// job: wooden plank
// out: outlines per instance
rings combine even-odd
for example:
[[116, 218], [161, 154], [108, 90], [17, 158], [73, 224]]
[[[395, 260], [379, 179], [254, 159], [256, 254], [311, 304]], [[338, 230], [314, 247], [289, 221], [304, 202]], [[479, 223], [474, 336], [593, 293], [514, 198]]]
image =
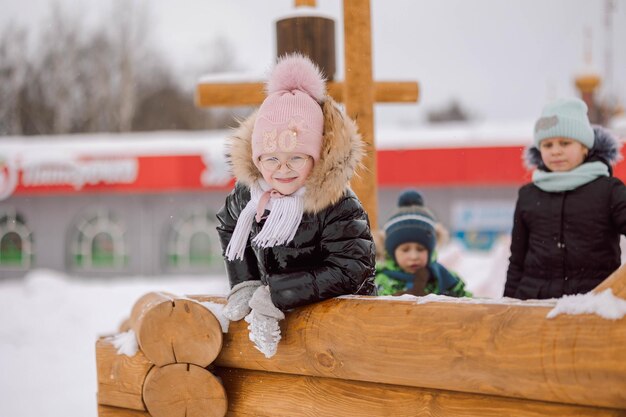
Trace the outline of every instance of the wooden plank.
[[[231, 322], [222, 350], [215, 363], [219, 366], [383, 383], [581, 405], [626, 409], [626, 324], [626, 318], [614, 321], [594, 315], [561, 315], [553, 319], [545, 318], [551, 307], [529, 302], [503, 303], [464, 303], [457, 300], [419, 304], [410, 300], [394, 300], [371, 297], [352, 297], [330, 300], [290, 311], [281, 325], [283, 338], [274, 357], [268, 360], [253, 347], [248, 337], [247, 322]], [[223, 299], [207, 298], [202, 299], [224, 303]]]
[[[239, 83], [199, 83], [196, 88], [196, 105], [200, 107], [223, 106], [259, 106], [265, 98], [264, 84], [260, 82], [241, 82]], [[387, 81], [374, 83], [374, 94], [376, 102], [384, 103], [399, 102], [417, 102], [419, 95], [418, 82], [400, 81], [395, 82]], [[344, 101], [344, 82], [328, 82], [327, 87], [329, 95], [339, 102]]]
[[98, 405], [98, 417], [151, 417], [149, 413], [142, 411], [133, 410], [122, 408], [106, 406], [102, 405]]
[[334, 417], [415, 416], [500, 417], [505, 416], [528, 417], [559, 416], [598, 417], [609, 417], [626, 416], [626, 410], [586, 407], [472, 394], [353, 381], [226, 368], [218, 368], [214, 371], [221, 379], [229, 395], [228, 416], [270, 416], [274, 417], [325, 416]]
[[352, 180], [352, 187], [360, 200], [369, 216], [370, 223], [373, 230], [377, 230], [378, 207], [377, 200], [377, 169], [374, 133], [374, 96], [373, 89], [370, 11], [370, 0], [343, 0], [345, 49], [344, 47], [345, 64], [344, 102], [347, 114], [356, 121], [366, 146], [366, 152], [363, 162], [363, 168], [358, 170], [357, 174]]
[[140, 350], [132, 357], [117, 354], [117, 350], [110, 340], [104, 337], [98, 339], [96, 343], [96, 357], [98, 388], [97, 400], [99, 404], [138, 410], [145, 410], [142, 398], [142, 389], [145, 378], [153, 364], [148, 361]]

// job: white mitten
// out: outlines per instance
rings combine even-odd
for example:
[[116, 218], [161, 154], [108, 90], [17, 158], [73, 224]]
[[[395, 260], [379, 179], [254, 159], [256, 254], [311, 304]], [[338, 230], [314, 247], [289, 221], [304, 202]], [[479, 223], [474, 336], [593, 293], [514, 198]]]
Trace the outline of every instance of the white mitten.
[[278, 322], [285, 317], [283, 312], [274, 306], [271, 300], [269, 289], [267, 286], [262, 286], [255, 291], [249, 303], [252, 310], [245, 319], [249, 324], [249, 338], [254, 343], [256, 348], [264, 354], [266, 358], [271, 358], [276, 353], [278, 343], [281, 339], [280, 327]]
[[250, 311], [249, 302], [255, 292], [262, 284], [260, 280], [247, 280], [236, 285], [231, 289], [227, 299], [227, 303], [222, 312], [223, 316], [232, 321], [238, 321], [245, 317]]

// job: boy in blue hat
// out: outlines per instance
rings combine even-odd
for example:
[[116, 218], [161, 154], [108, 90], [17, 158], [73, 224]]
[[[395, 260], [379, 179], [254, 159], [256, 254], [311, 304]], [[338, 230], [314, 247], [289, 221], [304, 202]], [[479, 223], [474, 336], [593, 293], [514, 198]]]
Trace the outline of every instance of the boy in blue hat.
[[425, 207], [421, 194], [414, 190], [408, 190], [401, 194], [398, 201], [399, 211], [388, 220], [384, 227], [385, 237], [384, 243], [386, 254], [384, 262], [377, 264], [377, 274], [375, 279], [378, 289], [379, 295], [393, 295], [410, 294], [420, 296], [430, 294], [446, 295], [456, 297], [471, 296], [470, 292], [466, 291], [464, 283], [457, 275], [449, 271], [442, 265], [436, 262], [435, 248], [437, 239], [435, 227], [436, 223], [434, 215]]

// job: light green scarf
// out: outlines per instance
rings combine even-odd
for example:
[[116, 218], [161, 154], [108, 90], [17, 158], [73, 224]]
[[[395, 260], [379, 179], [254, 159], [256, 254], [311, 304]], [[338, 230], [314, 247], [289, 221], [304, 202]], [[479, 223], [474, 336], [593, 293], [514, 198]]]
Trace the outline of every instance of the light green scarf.
[[537, 169], [533, 173], [532, 180], [535, 185], [544, 191], [549, 192], [559, 192], [573, 190], [602, 176], [609, 176], [609, 171], [607, 166], [601, 162], [597, 161], [582, 164], [575, 168], [566, 172], [548, 172]]

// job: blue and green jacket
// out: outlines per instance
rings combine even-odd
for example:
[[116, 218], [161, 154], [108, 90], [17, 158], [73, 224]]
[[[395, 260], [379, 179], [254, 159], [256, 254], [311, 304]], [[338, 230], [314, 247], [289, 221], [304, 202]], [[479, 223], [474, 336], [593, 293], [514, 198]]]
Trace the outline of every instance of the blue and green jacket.
[[[425, 293], [430, 294], [445, 295], [455, 297], [471, 297], [472, 295], [469, 291], [465, 290], [465, 284], [456, 273], [450, 271], [433, 259], [425, 268], [429, 268], [430, 276], [425, 288]], [[392, 295], [402, 292], [406, 292], [412, 289], [413, 285], [414, 275], [402, 271], [392, 258], [387, 258], [385, 261], [376, 265], [376, 273], [375, 282], [378, 288], [378, 295]]]

